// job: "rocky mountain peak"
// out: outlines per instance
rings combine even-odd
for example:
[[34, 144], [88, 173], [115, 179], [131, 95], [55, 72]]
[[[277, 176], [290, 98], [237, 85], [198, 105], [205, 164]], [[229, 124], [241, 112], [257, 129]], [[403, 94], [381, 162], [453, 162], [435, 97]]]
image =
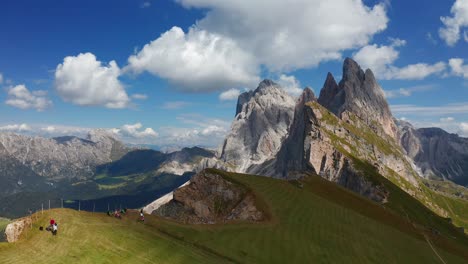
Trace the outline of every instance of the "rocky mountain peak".
[[344, 61], [343, 66], [343, 80], [341, 81], [357, 80], [355, 79], [362, 81], [364, 78], [365, 74], [364, 72], [358, 64], [354, 60], [350, 58], [346, 58]]
[[396, 139], [396, 127], [388, 104], [385, 98], [384, 92], [377, 82], [372, 72], [369, 68], [364, 72], [358, 64], [350, 58], [346, 58], [343, 65], [343, 77], [338, 86], [330, 73], [328, 75], [321, 92], [318, 102], [336, 115], [341, 118], [344, 112], [350, 112], [361, 119], [370, 126], [376, 129], [376, 131], [383, 129], [384, 133]]
[[316, 100], [316, 97], [313, 91], [310, 87], [306, 87], [303, 91], [302, 93], [299, 97], [298, 102], [308, 102]]
[[[250, 167], [255, 164], [260, 164], [269, 159], [273, 158], [278, 151], [286, 135], [294, 117], [294, 108], [296, 104], [295, 100], [289, 95], [277, 84], [270, 80], [266, 79], [260, 83], [255, 90], [244, 93], [239, 96], [236, 113], [236, 117], [232, 124], [231, 132], [228, 135], [220, 151], [220, 157], [223, 161], [231, 164], [235, 166], [237, 172], [248, 172]], [[306, 93], [310, 95], [311, 91]]]
[[255, 97], [259, 98], [264, 95], [271, 95], [271, 97], [275, 98], [280, 97], [289, 96], [279, 85], [271, 80], [267, 79], [264, 79], [263, 81], [259, 83], [258, 87], [254, 90], [248, 91], [241, 94], [238, 98], [238, 100], [236, 110], [236, 117], [242, 110], [243, 106], [251, 100], [251, 98]]

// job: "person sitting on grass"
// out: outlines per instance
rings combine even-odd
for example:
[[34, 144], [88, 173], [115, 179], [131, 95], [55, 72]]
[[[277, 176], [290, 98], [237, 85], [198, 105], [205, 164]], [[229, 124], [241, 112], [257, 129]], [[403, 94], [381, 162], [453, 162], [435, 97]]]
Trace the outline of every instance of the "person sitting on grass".
[[57, 235], [58, 227], [57, 223], [54, 223], [52, 233], [54, 236]]

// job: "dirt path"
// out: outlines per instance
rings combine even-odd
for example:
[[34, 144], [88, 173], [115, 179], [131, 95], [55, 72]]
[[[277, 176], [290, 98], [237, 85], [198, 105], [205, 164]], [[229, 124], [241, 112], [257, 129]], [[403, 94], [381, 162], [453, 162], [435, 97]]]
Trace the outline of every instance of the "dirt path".
[[437, 256], [441, 261], [442, 263], [447, 264], [438, 253], [433, 246], [429, 239], [425, 234], [424, 236], [427, 242], [430, 246], [432, 250]]

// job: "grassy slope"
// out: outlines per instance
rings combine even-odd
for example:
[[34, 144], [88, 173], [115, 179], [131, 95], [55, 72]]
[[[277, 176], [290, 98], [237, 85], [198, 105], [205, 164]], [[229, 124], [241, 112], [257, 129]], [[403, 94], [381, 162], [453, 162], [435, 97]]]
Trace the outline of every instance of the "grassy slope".
[[[468, 231], [468, 200], [455, 197], [455, 193], [461, 194], [465, 194], [466, 188], [461, 187], [454, 184], [444, 183], [421, 179], [415, 175], [417, 180], [420, 182], [421, 188], [417, 188], [395, 172], [387, 168], [386, 178], [400, 188], [396, 189], [394, 185], [389, 187], [391, 190], [400, 193], [396, 198], [403, 196], [401, 189], [414, 193], [417, 199], [436, 212], [438, 208], [441, 208], [452, 218], [455, 225], [463, 227]], [[339, 119], [333, 114], [318, 103], [314, 102], [309, 104], [310, 107], [320, 110], [322, 114], [321, 121], [327, 124], [343, 127], [358, 138], [379, 149], [385, 154], [399, 156], [403, 159], [402, 154], [399, 148], [393, 140], [381, 138], [368, 127], [363, 124], [358, 128], [349, 123], [343, 121]], [[325, 128], [324, 130], [332, 140], [332, 144], [344, 154], [358, 163], [366, 176], [372, 180], [382, 183], [387, 186], [388, 182], [383, 179], [377, 171], [360, 159], [355, 147], [350, 143], [336, 136], [333, 131], [329, 131]], [[404, 215], [409, 215], [410, 219], [418, 218], [427, 225], [432, 221], [432, 217], [425, 219], [432, 212], [426, 212], [426, 209], [412, 202], [412, 206], [419, 208], [418, 213], [398, 207], [400, 201], [396, 201], [396, 205], [393, 209]], [[427, 187], [426, 184], [432, 185], [436, 184], [442, 192], [437, 192]], [[358, 118], [351, 113], [348, 114], [355, 124], [359, 124]], [[345, 151], [344, 145], [349, 148], [351, 152]], [[370, 163], [378, 162], [376, 159]], [[437, 218], [437, 221], [441, 220]]]
[[[220, 260], [190, 246], [169, 238], [149, 227], [135, 222], [136, 214], [123, 220], [116, 219], [103, 214], [95, 214], [67, 209], [55, 209], [45, 212], [43, 216], [39, 213], [32, 230], [28, 231], [20, 242], [13, 244], [0, 243], [0, 263], [190, 263], [215, 263]], [[55, 238], [48, 232], [38, 230], [39, 224], [45, 225], [52, 215], [59, 223], [59, 233]]]
[[[54, 215], [61, 224], [59, 237], [53, 238], [49, 234], [31, 230], [22, 241], [14, 245], [0, 245], [0, 263], [30, 263], [31, 258], [37, 263], [61, 263], [65, 261], [103, 263], [143, 263], [151, 261], [155, 263], [237, 262], [248, 263], [441, 263], [425, 239], [420, 228], [416, 228], [390, 210], [352, 193], [319, 177], [309, 177], [302, 182], [303, 188], [289, 182], [262, 177], [217, 172], [227, 178], [251, 188], [259, 199], [259, 206], [265, 208], [270, 212], [271, 218], [269, 222], [258, 224], [236, 223], [221, 225], [184, 225], [160, 219], [156, 217], [147, 217], [147, 222], [145, 226], [128, 219], [121, 221], [103, 215], [65, 210], [55, 210], [48, 213]], [[461, 237], [458, 246], [454, 245], [453, 240], [428, 236], [437, 251], [447, 263], [466, 263], [468, 256], [462, 257], [463, 252], [468, 252], [468, 246]], [[52, 255], [46, 253], [51, 246], [58, 251]], [[43, 215], [41, 222], [47, 222], [49, 215]], [[126, 218], [136, 219], [135, 214]]]

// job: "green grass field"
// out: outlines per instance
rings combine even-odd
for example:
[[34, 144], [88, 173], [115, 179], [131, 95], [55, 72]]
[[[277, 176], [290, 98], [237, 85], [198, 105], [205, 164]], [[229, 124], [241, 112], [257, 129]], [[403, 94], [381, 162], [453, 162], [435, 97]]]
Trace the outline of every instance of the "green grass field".
[[[184, 225], [149, 215], [145, 224], [136, 223], [137, 213], [132, 213], [119, 220], [100, 214], [95, 214], [64, 209], [49, 211], [38, 215], [33, 228], [26, 233], [20, 242], [13, 244], [0, 243], [0, 263], [194, 263], [468, 263], [468, 238], [462, 232], [454, 233], [449, 222], [430, 221], [420, 222], [416, 219], [405, 219], [394, 210], [372, 202], [318, 177], [312, 176], [303, 180], [301, 184], [257, 176], [216, 172], [228, 179], [244, 185], [251, 189], [257, 197], [257, 205], [265, 210], [270, 217], [265, 223], [235, 223], [211, 225]], [[51, 215], [60, 223], [60, 229], [57, 238], [38, 230], [39, 224], [45, 225]], [[398, 195], [392, 202], [413, 204], [412, 197]], [[440, 235], [433, 235], [427, 225], [432, 225], [440, 231]]]

